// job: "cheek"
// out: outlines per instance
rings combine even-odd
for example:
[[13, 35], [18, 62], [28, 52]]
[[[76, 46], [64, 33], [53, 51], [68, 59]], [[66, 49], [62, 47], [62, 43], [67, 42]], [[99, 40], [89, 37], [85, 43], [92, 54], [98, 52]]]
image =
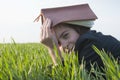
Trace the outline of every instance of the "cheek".
[[78, 36], [73, 36], [75, 37], [71, 37], [69, 40], [69, 42], [76, 43], [76, 42], [78, 38]]

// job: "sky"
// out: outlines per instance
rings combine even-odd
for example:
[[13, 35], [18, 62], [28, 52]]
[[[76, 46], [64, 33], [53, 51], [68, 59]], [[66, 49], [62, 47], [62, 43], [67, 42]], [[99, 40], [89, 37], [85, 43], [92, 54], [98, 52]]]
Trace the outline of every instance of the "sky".
[[95, 14], [96, 14], [98, 18], [95, 22], [94, 26], [90, 29], [100, 32], [99, 31], [106, 35], [111, 35], [119, 40], [120, 40], [119, 30], [120, 30], [120, 9], [120, 0], [0, 0], [0, 43], [11, 43], [13, 38], [16, 43], [31, 43], [36, 42], [34, 43], [39, 43], [40, 37], [40, 32], [41, 22], [33, 22], [35, 18], [39, 15], [41, 9], [44, 8], [60, 7], [65, 6], [83, 4], [88, 3], [91, 8]]

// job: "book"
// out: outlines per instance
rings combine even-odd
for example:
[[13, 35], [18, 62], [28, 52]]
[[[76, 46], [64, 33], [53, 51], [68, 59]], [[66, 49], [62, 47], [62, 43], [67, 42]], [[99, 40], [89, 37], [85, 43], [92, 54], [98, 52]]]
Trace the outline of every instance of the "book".
[[51, 8], [47, 8], [41, 9], [41, 20], [43, 24], [44, 20], [44, 19], [48, 18], [51, 19], [52, 23], [52, 27], [53, 27], [60, 23], [65, 23], [77, 25], [83, 25], [81, 26], [91, 27], [93, 24], [95, 19], [96, 21], [97, 17], [91, 9], [88, 4], [79, 4], [81, 5], [77, 5], [67, 6], [61, 7]]

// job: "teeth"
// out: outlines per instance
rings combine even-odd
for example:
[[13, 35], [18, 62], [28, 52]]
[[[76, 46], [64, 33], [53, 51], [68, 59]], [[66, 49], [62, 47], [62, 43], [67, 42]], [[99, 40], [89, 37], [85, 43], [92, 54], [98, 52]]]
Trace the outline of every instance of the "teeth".
[[72, 44], [71, 44], [66, 48], [64, 48], [64, 52], [67, 53], [71, 53], [74, 49], [75, 46]]
[[68, 53], [68, 49], [66, 48], [63, 50], [67, 53]]

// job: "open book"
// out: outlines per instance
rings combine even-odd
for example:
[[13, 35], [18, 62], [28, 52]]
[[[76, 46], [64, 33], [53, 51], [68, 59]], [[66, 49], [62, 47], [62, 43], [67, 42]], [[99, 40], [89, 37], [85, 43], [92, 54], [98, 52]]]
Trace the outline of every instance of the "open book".
[[49, 18], [51, 19], [52, 23], [52, 27], [53, 27], [58, 24], [63, 22], [66, 23], [72, 24], [85, 26], [90, 28], [93, 24], [93, 22], [96, 18], [97, 20], [97, 17], [94, 13], [90, 8], [88, 4], [84, 4], [80, 5], [75, 5], [62, 7], [50, 8], [41, 9], [41, 16], [42, 14], [41, 18], [42, 24], [44, 21], [44, 19]]

